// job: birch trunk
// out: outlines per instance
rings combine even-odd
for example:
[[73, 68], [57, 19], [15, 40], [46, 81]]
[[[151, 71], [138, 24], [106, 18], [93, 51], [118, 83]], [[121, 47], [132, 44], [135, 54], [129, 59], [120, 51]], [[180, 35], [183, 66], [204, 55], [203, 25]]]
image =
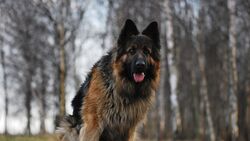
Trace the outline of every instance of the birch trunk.
[[165, 114], [166, 116], [165, 112], [166, 112], [164, 99], [165, 91], [164, 87], [165, 85], [165, 77], [164, 77], [166, 73], [165, 66], [166, 62], [165, 58], [166, 56], [164, 50], [163, 52], [164, 48], [163, 46], [162, 50], [161, 59], [161, 75], [160, 90], [158, 98], [158, 103], [159, 103], [157, 107], [158, 109], [158, 115], [159, 113], [158, 118], [159, 118], [158, 129], [158, 137], [157, 137], [159, 141], [162, 141], [164, 137], [163, 138], [164, 134], [164, 131], [166, 131], [165, 122], [166, 122], [165, 119]]
[[59, 43], [59, 53], [60, 57], [59, 72], [60, 82], [59, 89], [60, 95], [59, 100], [60, 110], [59, 115], [60, 113], [60, 117], [62, 117], [64, 116], [66, 112], [65, 105], [65, 87], [66, 69], [66, 62], [65, 45], [65, 34], [66, 30], [64, 24], [64, 18], [65, 20], [69, 11], [70, 1], [68, 0], [64, 0], [61, 2], [60, 9], [60, 13], [57, 28], [56, 26], [57, 30]]
[[[168, 20], [167, 23], [167, 28], [168, 32], [167, 33], [168, 49], [170, 52], [168, 56], [170, 71], [171, 90], [172, 96], [175, 100], [172, 105], [174, 113], [175, 113], [173, 118], [175, 126], [174, 124], [173, 128], [178, 132], [181, 133], [183, 129], [183, 122], [181, 116], [180, 104], [178, 98], [177, 93], [179, 77], [180, 73], [178, 69], [178, 64], [180, 60], [180, 48], [177, 48], [175, 43], [174, 34], [174, 20], [173, 16], [174, 12], [173, 5], [173, 1], [169, 0], [166, 0], [167, 3], [165, 4], [167, 15]], [[180, 7], [178, 1], [178, 8]]]
[[230, 113], [232, 133], [232, 140], [236, 140], [238, 136], [239, 132], [238, 125], [237, 126], [238, 120], [237, 96], [238, 90], [237, 86], [238, 82], [237, 68], [236, 59], [237, 51], [236, 31], [237, 22], [236, 11], [236, 1], [234, 0], [228, 0], [229, 18], [230, 18], [229, 25], [229, 48], [231, 53], [230, 58], [230, 62], [229, 64], [231, 72], [230, 77], [230, 85], [231, 83], [230, 90], [231, 88], [230, 93], [229, 100], [231, 107]]
[[[5, 112], [4, 116], [5, 120], [4, 125], [4, 131], [5, 135], [8, 134], [8, 110], [9, 112], [8, 105], [8, 98], [7, 81], [6, 66], [5, 62], [6, 64], [5, 57], [5, 53], [3, 47], [4, 49], [4, 38], [2, 37], [0, 37], [0, 42], [1, 48], [0, 50], [1, 60], [3, 80], [3, 90], [5, 102]], [[0, 19], [4, 21], [0, 22], [0, 29], [1, 29], [0, 31], [5, 32], [5, 23], [4, 19], [5, 17], [3, 13], [2, 15], [2, 11], [0, 8], [0, 14], [2, 18], [3, 19]]]
[[65, 24], [61, 23], [58, 25], [59, 41], [59, 47], [60, 59], [59, 72], [60, 78], [60, 82], [58, 83], [60, 83], [59, 87], [60, 95], [59, 100], [61, 101], [59, 102], [60, 108], [60, 112], [59, 112], [61, 117], [63, 117], [65, 113], [65, 48], [64, 44], [65, 38], [64, 40], [65, 36], [64, 33], [65, 33], [64, 29], [64, 25]]
[[159, 140], [162, 140], [166, 138], [168, 139], [172, 139], [173, 134], [172, 121], [172, 116], [171, 97], [171, 88], [170, 84], [169, 65], [167, 48], [167, 44], [166, 33], [163, 46], [161, 52], [161, 77], [160, 92], [158, 97], [159, 105], [158, 110], [159, 108]]
[[201, 76], [201, 82], [200, 91], [201, 99], [200, 108], [200, 112], [202, 119], [200, 122], [200, 136], [202, 139], [200, 140], [203, 140], [204, 126], [203, 120], [206, 120], [204, 119], [203, 118], [203, 107], [204, 109], [208, 126], [208, 130], [209, 136], [210, 141], [214, 141], [216, 140], [215, 131], [212, 118], [210, 107], [210, 104], [208, 96], [207, 83], [205, 68], [205, 57], [204, 50], [201, 49], [204, 49], [204, 26], [205, 5], [202, 1], [200, 14], [199, 16], [200, 20], [198, 32], [198, 45], [196, 48], [197, 53], [198, 57], [198, 64]]
[[[26, 133], [27, 135], [31, 135], [31, 105], [32, 91], [31, 92], [32, 87], [31, 89], [32, 76], [26, 76], [29, 78], [26, 78], [26, 91], [25, 100], [26, 116], [27, 120], [26, 127]], [[29, 74], [31, 74], [30, 72]]]
[[7, 78], [5, 62], [5, 54], [2, 46], [1, 51], [1, 60], [3, 75], [3, 85], [4, 89], [5, 105], [5, 113], [4, 117], [5, 117], [4, 129], [4, 133], [7, 134], [8, 134], [8, 110], [9, 112], [8, 107], [8, 102], [9, 104], [8, 100], [8, 96], [7, 85]]
[[161, 74], [162, 78], [161, 83], [161, 94], [160, 99], [161, 97], [163, 101], [161, 101], [160, 106], [160, 110], [166, 112], [162, 112], [160, 126], [160, 131], [162, 132], [166, 132], [164, 136], [162, 137], [171, 140], [173, 140], [173, 116], [171, 98], [171, 94], [170, 75], [170, 59], [168, 50], [173, 50], [174, 43], [173, 38], [173, 25], [172, 10], [171, 8], [172, 4], [170, 0], [165, 0], [164, 3], [165, 13], [167, 18], [166, 25], [163, 29], [165, 29], [165, 34], [164, 32], [165, 37], [162, 49], [162, 59]]
[[200, 47], [197, 48], [198, 58], [198, 63], [201, 75], [201, 86], [200, 91], [201, 97], [202, 99], [201, 104], [204, 105], [206, 115], [206, 119], [208, 124], [208, 129], [209, 133], [210, 141], [215, 141], [215, 133], [213, 123], [210, 107], [210, 103], [208, 98], [207, 87], [207, 82], [205, 72], [205, 58], [200, 49]]
[[37, 95], [39, 95], [40, 105], [40, 123], [41, 121], [40, 126], [40, 134], [45, 134], [46, 132], [45, 126], [46, 112], [46, 91], [47, 77], [45, 71], [45, 64], [43, 63], [41, 63], [41, 72], [42, 80], [40, 93]]

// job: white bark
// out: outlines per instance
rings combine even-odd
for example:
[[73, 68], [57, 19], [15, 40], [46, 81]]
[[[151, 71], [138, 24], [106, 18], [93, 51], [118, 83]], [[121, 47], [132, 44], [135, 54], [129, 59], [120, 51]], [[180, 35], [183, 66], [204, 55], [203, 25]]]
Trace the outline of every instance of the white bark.
[[231, 118], [232, 134], [232, 138], [234, 141], [238, 137], [239, 131], [237, 123], [238, 121], [238, 116], [237, 97], [237, 86], [238, 82], [237, 69], [236, 59], [237, 55], [237, 43], [236, 36], [237, 30], [236, 32], [237, 27], [236, 6], [236, 0], [228, 0], [229, 18], [230, 16], [229, 27], [229, 46], [231, 54], [230, 57], [230, 70], [231, 68], [230, 80], [231, 85], [230, 87], [231, 91], [229, 99], [230, 100], [231, 110], [230, 116]]
[[[170, 72], [171, 93], [171, 104], [175, 114], [174, 120], [175, 118], [174, 128], [181, 128], [181, 121], [179, 108], [179, 104], [178, 104], [176, 91], [177, 89], [177, 78], [178, 73], [176, 68], [176, 64], [173, 62], [178, 60], [173, 60], [174, 54], [174, 37], [173, 18], [173, 12], [171, 6], [171, 0], [165, 0], [164, 6], [167, 19], [166, 24], [167, 27], [166, 30], [167, 45], [169, 53], [167, 56], [168, 57]], [[175, 101], [172, 101], [173, 100]]]
[[[204, 108], [206, 115], [206, 120], [208, 124], [208, 129], [210, 141], [214, 141], [216, 140], [214, 127], [212, 117], [210, 108], [210, 104], [208, 96], [208, 92], [206, 75], [205, 68], [205, 59], [204, 50], [201, 49], [204, 49], [204, 35], [203, 35], [205, 31], [204, 30], [204, 20], [205, 6], [204, 2], [202, 2], [201, 7], [201, 12], [199, 16], [200, 20], [200, 26], [198, 30], [196, 52], [197, 50], [198, 58], [198, 64], [201, 76], [201, 81], [200, 94], [202, 99], [201, 100], [201, 107], [199, 108]], [[202, 121], [199, 123], [202, 124], [201, 126], [200, 124], [200, 133], [203, 134], [203, 130], [204, 130], [202, 126], [203, 125]], [[201, 113], [202, 114], [203, 109], [200, 109]], [[203, 119], [203, 115], [200, 115], [202, 117]]]
[[198, 56], [198, 60], [201, 76], [201, 85], [200, 92], [201, 96], [203, 99], [202, 98], [202, 103], [200, 104], [204, 104], [205, 108], [206, 115], [206, 119], [208, 123], [208, 128], [210, 139], [210, 141], [215, 141], [215, 133], [213, 123], [210, 107], [210, 103], [208, 98], [207, 85], [207, 80], [205, 74], [205, 58], [203, 54], [202, 55], [201, 51], [199, 47], [197, 48]]
[[[4, 39], [1, 39], [0, 37], [0, 41], [1, 45], [0, 43], [1, 48], [0, 50], [1, 56], [1, 60], [0, 58], [2, 67], [3, 79], [3, 91], [5, 99], [5, 113], [4, 118], [5, 116], [4, 131], [5, 129], [4, 133], [7, 134], [8, 134], [8, 110], [9, 112], [8, 105], [9, 101], [8, 97], [7, 82], [6, 65], [5, 57], [4, 48]], [[6, 32], [5, 31], [5, 27], [4, 18], [6, 18], [2, 13], [1, 9], [0, 8], [0, 13], [2, 22], [0, 24], [0, 31]]]

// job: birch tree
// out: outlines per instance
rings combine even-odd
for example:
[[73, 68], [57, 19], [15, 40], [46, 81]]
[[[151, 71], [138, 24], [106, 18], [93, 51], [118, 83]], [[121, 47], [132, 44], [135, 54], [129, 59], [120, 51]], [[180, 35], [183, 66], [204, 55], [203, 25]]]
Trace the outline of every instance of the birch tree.
[[230, 58], [230, 68], [229, 68], [231, 71], [229, 79], [230, 87], [230, 95], [229, 100], [231, 107], [231, 112], [230, 116], [232, 132], [232, 139], [235, 141], [237, 138], [239, 133], [238, 128], [238, 124], [237, 126], [238, 120], [238, 114], [237, 101], [238, 87], [237, 89], [238, 81], [237, 66], [236, 62], [237, 56], [237, 41], [236, 37], [237, 31], [236, 32], [237, 28], [236, 6], [236, 1], [234, 0], [228, 0], [229, 18], [229, 49], [231, 53]]
[[[72, 50], [70, 51], [74, 50], [74, 47], [70, 47], [70, 43], [74, 43], [74, 42], [76, 38], [75, 37], [82, 21], [85, 12], [90, 1], [89, 0], [77, 1], [63, 0], [59, 2], [51, 1], [47, 0], [45, 1], [41, 1], [37, 2], [37, 7], [40, 8], [42, 14], [47, 17], [49, 21], [53, 23], [53, 31], [52, 31], [54, 38], [55, 43], [54, 46], [56, 47], [59, 59], [56, 62], [58, 69], [59, 86], [58, 84], [59, 91], [58, 100], [59, 98], [59, 113], [61, 117], [65, 115], [65, 94], [66, 80], [67, 74], [69, 71], [69, 56], [67, 51]], [[78, 6], [72, 8], [72, 4], [76, 5]]]
[[165, 26], [162, 29], [166, 32], [162, 33], [164, 36], [163, 43], [164, 41], [163, 46], [161, 52], [161, 76], [162, 76], [159, 96], [158, 96], [160, 104], [159, 105], [159, 117], [160, 121], [159, 128], [159, 140], [162, 140], [166, 138], [172, 140], [173, 138], [173, 117], [171, 99], [171, 95], [170, 74], [170, 67], [169, 60], [173, 59], [169, 56], [169, 50], [173, 50], [174, 43], [173, 38], [173, 29], [172, 8], [172, 4], [170, 0], [166, 0], [162, 3], [164, 3], [163, 11], [164, 15], [167, 19], [166, 24], [162, 24]]
[[[9, 104], [8, 99], [9, 101], [8, 97], [7, 80], [6, 65], [5, 55], [4, 48], [4, 40], [0, 34], [0, 46], [2, 46], [0, 50], [1, 58], [2, 71], [3, 79], [3, 90], [5, 102], [5, 108], [4, 112], [5, 110], [4, 119], [5, 119], [4, 126], [4, 133], [7, 134], [8, 134], [8, 119], [9, 107], [8, 109]], [[4, 27], [0, 27], [0, 30], [4, 30]], [[3, 23], [0, 23], [0, 24], [4, 26]]]
[[198, 36], [198, 45], [196, 48], [196, 49], [198, 56], [198, 64], [201, 76], [200, 97], [201, 95], [200, 110], [200, 116], [201, 118], [199, 130], [200, 130], [200, 139], [203, 140], [204, 140], [204, 131], [203, 114], [203, 110], [204, 110], [206, 114], [206, 120], [208, 124], [208, 132], [210, 141], [216, 141], [216, 139], [214, 127], [210, 107], [210, 103], [208, 97], [208, 93], [207, 88], [208, 90], [207, 83], [205, 68], [205, 64], [204, 49], [204, 37], [203, 33], [205, 32], [204, 27], [204, 12], [205, 6], [204, 8], [204, 3], [202, 3], [200, 14], [199, 16], [200, 20], [198, 33], [197, 38]]

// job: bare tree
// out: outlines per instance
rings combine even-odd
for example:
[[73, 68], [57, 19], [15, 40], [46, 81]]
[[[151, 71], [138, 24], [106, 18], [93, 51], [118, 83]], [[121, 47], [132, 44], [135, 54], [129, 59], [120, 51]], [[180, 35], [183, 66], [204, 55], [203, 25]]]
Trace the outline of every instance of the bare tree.
[[173, 28], [172, 9], [172, 5], [171, 1], [167, 0], [163, 2], [164, 4], [164, 12], [163, 10], [164, 16], [164, 18], [166, 13], [167, 20], [166, 23], [162, 29], [166, 32], [162, 33], [163, 35], [163, 46], [161, 52], [161, 58], [162, 56], [161, 63], [161, 76], [162, 76], [159, 96], [158, 96], [160, 104], [159, 105], [159, 117], [160, 121], [159, 132], [159, 140], [162, 140], [166, 138], [172, 140], [173, 138], [173, 117], [172, 112], [171, 95], [170, 74], [170, 67], [169, 60], [172, 59], [169, 55], [169, 50], [173, 50], [174, 46], [173, 33]]
[[4, 125], [5, 124], [4, 128], [5, 132], [3, 133], [8, 134], [8, 112], [9, 114], [8, 105], [9, 105], [8, 98], [7, 82], [6, 66], [5, 55], [4, 49], [3, 48], [4, 42], [2, 38], [1, 37], [0, 35], [0, 42], [2, 45], [0, 46], [2, 46], [0, 51], [1, 55], [1, 63], [2, 67], [3, 79], [3, 83], [5, 102], [5, 121]]
[[[22, 57], [24, 61], [27, 64], [25, 68], [24, 66], [23, 73], [23, 77], [24, 75], [23, 82], [23, 86], [25, 86], [23, 90], [23, 91], [25, 95], [25, 104], [27, 120], [27, 124], [26, 128], [27, 128], [26, 133], [29, 134], [31, 133], [31, 101], [32, 93], [31, 86], [33, 74], [34, 74], [32, 60], [33, 62], [33, 57], [27, 50], [31, 51], [30, 50], [30, 43], [31, 43], [30, 39], [31, 35], [30, 32], [30, 28], [31, 27], [25, 26], [29, 24], [26, 24], [32, 22], [31, 18], [31, 14], [24, 13], [26, 9], [21, 9], [23, 8], [21, 4], [22, 3], [7, 3], [10, 5], [7, 8], [11, 9], [8, 14], [10, 18], [13, 23], [9, 24], [9, 28], [10, 26], [15, 32], [13, 39], [16, 46], [19, 50]], [[16, 6], [20, 7], [18, 13], [15, 9]], [[23, 5], [24, 4], [28, 4], [27, 1], [23, 1]], [[17, 14], [21, 14], [23, 16], [18, 17], [16, 16], [20, 16]], [[27, 7], [25, 8], [30, 8], [30, 6], [26, 5]], [[17, 42], [19, 41], [24, 41], [22, 42]]]
[[[59, 2], [47, 1], [37, 3], [37, 7], [39, 7], [40, 8], [42, 13], [53, 23], [53, 29], [54, 35], [55, 45], [58, 51], [58, 55], [59, 59], [57, 62], [58, 66], [59, 82], [59, 112], [62, 117], [65, 113], [65, 88], [66, 84], [65, 80], [66, 80], [67, 73], [69, 70], [68, 66], [69, 64], [69, 60], [67, 60], [67, 54], [66, 50], [68, 50], [70, 44], [68, 43], [70, 42], [74, 43], [76, 34], [80, 24], [83, 18], [84, 14], [89, 2], [89, 0], [87, 0], [81, 1], [81, 5], [79, 2], [79, 7], [76, 7], [76, 9], [75, 13], [71, 10], [73, 10], [71, 6], [72, 2], [69, 0], [63, 0]], [[77, 14], [77, 18], [75, 15], [73, 14]], [[73, 47], [70, 48], [73, 49]]]
[[246, 56], [249, 56], [250, 50], [249, 52], [250, 44], [249, 32], [250, 28], [250, 21], [248, 20], [250, 16], [250, 13], [248, 9], [250, 8], [250, 3], [244, 0], [242, 0], [237, 3], [237, 25], [237, 57], [238, 83], [238, 91], [237, 98], [238, 106], [237, 104], [238, 110], [238, 121], [239, 137], [239, 141], [249, 140], [250, 123], [249, 120], [249, 103], [249, 95], [250, 97], [249, 90], [249, 61]]
[[0, 20], [1, 18], [0, 27], [0, 42], [1, 50], [0, 48], [1, 60], [2, 69], [3, 81], [3, 87], [5, 103], [5, 113], [4, 118], [5, 116], [4, 131], [5, 129], [4, 133], [7, 134], [8, 134], [8, 110], [9, 112], [8, 107], [8, 97], [7, 82], [6, 65], [5, 57], [4, 46], [4, 36], [3, 38], [5, 29], [4, 21], [3, 23], [5, 17], [3, 13], [4, 12], [2, 6], [0, 2], [0, 13], [1, 17]]
[[[216, 137], [213, 123], [211, 110], [210, 109], [210, 102], [208, 98], [208, 93], [207, 80], [206, 76], [205, 67], [204, 46], [205, 41], [204, 40], [204, 17], [205, 12], [203, 11], [205, 10], [204, 3], [202, 3], [201, 9], [199, 17], [200, 18], [198, 36], [197, 34], [198, 40], [198, 45], [196, 48], [196, 49], [198, 56], [198, 64], [201, 76], [201, 80], [200, 93], [201, 97], [200, 108], [201, 119], [200, 126], [200, 139], [203, 140], [204, 140], [204, 123], [202, 122], [203, 120], [203, 110], [206, 114], [206, 120], [208, 124], [208, 129], [209, 137], [210, 141], [215, 141], [216, 139]], [[204, 110], [202, 109], [204, 108]]]
[[[32, 118], [31, 109], [32, 109], [31, 104], [34, 98], [35, 102], [37, 95], [42, 95], [41, 103], [45, 103], [45, 91], [47, 86], [47, 82], [43, 82], [43, 86], [39, 84], [40, 77], [45, 79], [45, 76], [37, 77], [40, 66], [40, 64], [45, 63], [47, 59], [51, 59], [49, 47], [47, 43], [47, 37], [48, 33], [49, 33], [44, 24], [42, 18], [33, 18], [38, 16], [38, 12], [34, 5], [33, 5], [32, 1], [23, 0], [15, 3], [9, 1], [5, 3], [6, 7], [6, 14], [10, 20], [6, 24], [6, 34], [5, 38], [9, 39], [8, 45], [13, 47], [10, 48], [11, 52], [15, 49], [17, 57], [8, 56], [9, 63], [8, 66], [19, 71], [14, 71], [10, 74], [13, 79], [17, 79], [19, 86], [19, 94], [24, 94], [24, 104], [26, 111], [27, 122], [26, 129], [26, 133], [29, 134], [31, 133], [31, 116]], [[41, 125], [44, 125], [45, 116], [44, 106], [40, 106], [41, 110], [43, 111], [42, 116], [43, 120]], [[40, 85], [39, 90], [37, 89]], [[45, 53], [43, 52], [48, 51]]]
[[199, 65], [201, 73], [201, 89], [200, 87], [201, 91], [201, 97], [203, 98], [201, 102], [202, 106], [204, 102], [204, 106], [206, 114], [208, 125], [209, 134], [210, 138], [211, 141], [215, 141], [215, 134], [213, 124], [210, 108], [210, 103], [208, 98], [207, 87], [207, 82], [205, 74], [205, 64], [204, 66], [205, 61], [204, 61], [205, 59], [203, 55], [200, 50], [200, 49], [197, 48], [197, 52], [199, 56]]
[[231, 54], [230, 55], [230, 69], [229, 67], [231, 73], [229, 78], [230, 88], [230, 93], [229, 100], [231, 107], [231, 111], [230, 116], [232, 132], [232, 140], [235, 141], [237, 138], [239, 133], [238, 124], [237, 126], [238, 120], [238, 112], [237, 103], [238, 87], [237, 89], [238, 83], [237, 64], [236, 65], [237, 53], [236, 47], [237, 48], [236, 31], [237, 26], [236, 7], [236, 1], [232, 0], [228, 0], [229, 18], [229, 46]]

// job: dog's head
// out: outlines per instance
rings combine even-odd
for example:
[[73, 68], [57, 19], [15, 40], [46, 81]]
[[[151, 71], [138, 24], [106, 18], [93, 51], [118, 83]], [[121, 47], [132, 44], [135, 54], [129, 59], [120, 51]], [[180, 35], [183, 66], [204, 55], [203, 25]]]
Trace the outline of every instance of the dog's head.
[[160, 43], [158, 26], [157, 22], [153, 22], [151, 23], [140, 33], [132, 20], [127, 20], [120, 33], [117, 44], [117, 49], [116, 62], [120, 63], [120, 75], [130, 81], [134, 82], [138, 84], [145, 82], [146, 80], [155, 79], [156, 75], [156, 67], [159, 67], [160, 53]]

